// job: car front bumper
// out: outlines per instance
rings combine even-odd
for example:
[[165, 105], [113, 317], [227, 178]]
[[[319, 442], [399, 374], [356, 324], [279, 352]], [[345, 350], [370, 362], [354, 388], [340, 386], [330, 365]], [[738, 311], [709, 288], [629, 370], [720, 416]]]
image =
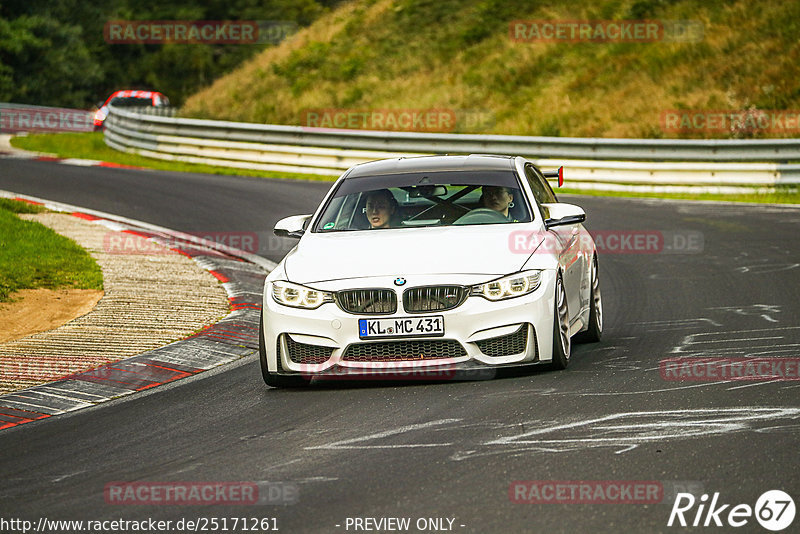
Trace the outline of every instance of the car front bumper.
[[[313, 310], [295, 308], [278, 304], [271, 296], [272, 283], [268, 278], [264, 288], [262, 327], [268, 370], [278, 374], [306, 374], [310, 376], [375, 375], [379, 377], [427, 375], [449, 377], [454, 373], [473, 372], [478, 369], [551, 361], [556, 274], [554, 270], [544, 270], [538, 289], [526, 295], [496, 302], [470, 295], [459, 307], [445, 311], [407, 314], [399, 302], [397, 313], [377, 316], [352, 314], [343, 310], [335, 303], [327, 303]], [[358, 321], [362, 318], [407, 318], [433, 315], [443, 316], [445, 334], [437, 337], [399, 337], [387, 339], [360, 339]], [[362, 286], [393, 288], [392, 279], [371, 279]], [[330, 286], [309, 284], [317, 289], [332, 290]]]

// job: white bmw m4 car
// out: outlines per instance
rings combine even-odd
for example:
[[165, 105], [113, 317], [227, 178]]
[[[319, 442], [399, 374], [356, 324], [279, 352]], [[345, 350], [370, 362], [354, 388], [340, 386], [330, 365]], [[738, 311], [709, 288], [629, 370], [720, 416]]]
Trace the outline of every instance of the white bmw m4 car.
[[521, 365], [544, 365], [561, 370], [569, 364], [573, 335], [586, 341], [599, 341], [603, 326], [597, 255], [593, 240], [581, 224], [586, 217], [582, 208], [558, 201], [543, 172], [522, 157], [474, 155], [401, 158], [364, 163], [350, 168], [334, 184], [314, 214], [289, 217], [276, 223], [275, 234], [300, 240], [265, 280], [260, 328], [260, 358], [264, 382], [273, 387], [301, 386], [316, 377], [365, 377], [390, 379], [402, 376], [447, 376]]

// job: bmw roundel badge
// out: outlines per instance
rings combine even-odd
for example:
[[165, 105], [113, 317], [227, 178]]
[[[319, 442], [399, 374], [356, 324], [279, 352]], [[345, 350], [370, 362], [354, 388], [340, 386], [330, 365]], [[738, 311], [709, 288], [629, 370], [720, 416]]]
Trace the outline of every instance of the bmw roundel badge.
[[406, 279], [401, 277], [399, 277], [394, 280], [394, 284], [397, 286], [401, 286], [405, 285], [406, 281]]

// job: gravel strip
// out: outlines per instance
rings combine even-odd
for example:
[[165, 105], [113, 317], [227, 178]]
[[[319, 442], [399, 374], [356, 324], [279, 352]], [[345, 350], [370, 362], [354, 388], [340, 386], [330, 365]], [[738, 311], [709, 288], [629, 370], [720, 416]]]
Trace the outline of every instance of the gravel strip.
[[[104, 226], [66, 214], [44, 213], [20, 215], [25, 219], [37, 221], [74, 240], [88, 251], [102, 268], [105, 294], [92, 311], [55, 329], [29, 336], [0, 345], [0, 395], [51, 381], [64, 376], [145, 352], [184, 338], [218, 321], [229, 313], [230, 305], [226, 291], [217, 279], [193, 260], [179, 253], [157, 246], [138, 236], [110, 230]], [[115, 247], [114, 243], [125, 243], [125, 248]]]

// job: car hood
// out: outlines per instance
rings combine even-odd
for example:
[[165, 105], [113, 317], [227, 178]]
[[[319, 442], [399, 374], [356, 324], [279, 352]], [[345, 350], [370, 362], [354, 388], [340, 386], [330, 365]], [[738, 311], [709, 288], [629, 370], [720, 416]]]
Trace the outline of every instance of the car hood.
[[531, 254], [514, 252], [510, 244], [517, 232], [534, 232], [529, 226], [516, 224], [434, 228], [417, 228], [326, 233], [307, 233], [286, 257], [284, 266], [288, 280], [300, 283], [308, 283], [342, 279], [378, 276], [402, 276], [420, 274], [446, 274], [450, 273], [500, 275], [517, 272]]

